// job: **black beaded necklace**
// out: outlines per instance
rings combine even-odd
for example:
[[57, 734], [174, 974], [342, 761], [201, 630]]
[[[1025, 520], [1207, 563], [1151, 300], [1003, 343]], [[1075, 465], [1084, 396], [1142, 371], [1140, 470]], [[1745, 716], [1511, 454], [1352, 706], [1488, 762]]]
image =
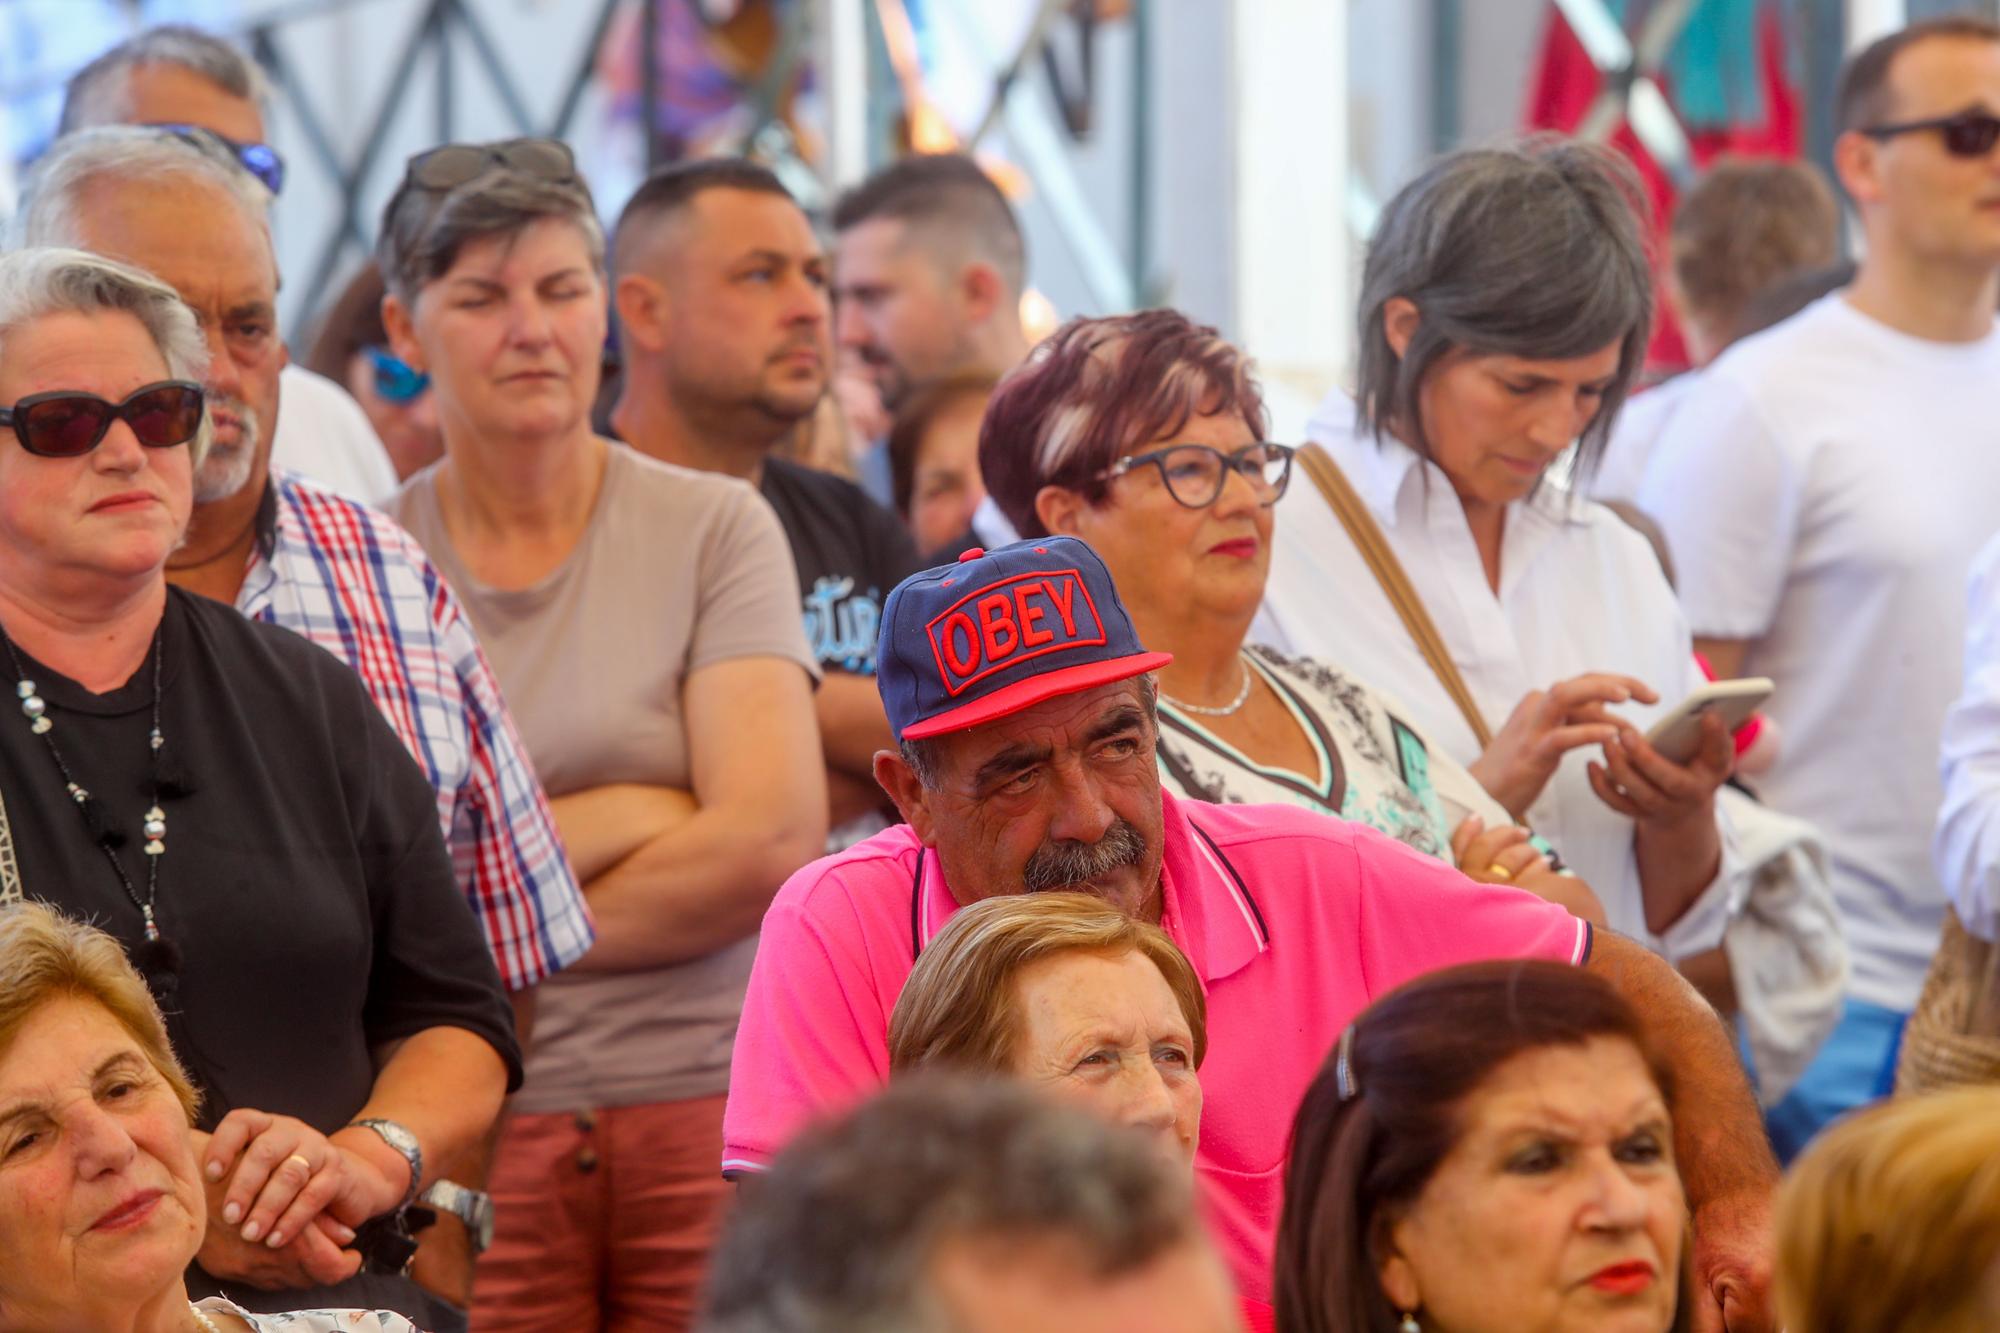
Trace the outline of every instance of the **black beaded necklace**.
[[160, 803], [164, 797], [184, 795], [190, 786], [169, 771], [162, 725], [164, 615], [152, 643], [151, 721], [148, 738], [152, 799], [141, 821], [147, 865], [145, 894], [142, 898], [117, 853], [128, 836], [113, 824], [101, 801], [77, 782], [53, 738], [53, 722], [10, 637], [0, 628], [0, 641], [17, 678], [16, 693], [31, 731], [41, 739], [91, 837], [106, 857], [126, 896], [142, 916], [144, 937], [132, 958], [164, 1006], [177, 990], [181, 957], [179, 946], [162, 934], [156, 914], [160, 865], [166, 851], [166, 815]]

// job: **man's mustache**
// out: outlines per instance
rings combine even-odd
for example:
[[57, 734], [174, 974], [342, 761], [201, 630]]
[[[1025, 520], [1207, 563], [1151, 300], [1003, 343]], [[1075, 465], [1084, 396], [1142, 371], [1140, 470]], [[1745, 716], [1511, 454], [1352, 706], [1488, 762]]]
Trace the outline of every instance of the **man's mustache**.
[[1065, 840], [1046, 842], [1030, 857], [1023, 871], [1024, 888], [1030, 893], [1068, 889], [1141, 861], [1147, 852], [1143, 834], [1121, 817], [1113, 823], [1099, 840], [1093, 843]]

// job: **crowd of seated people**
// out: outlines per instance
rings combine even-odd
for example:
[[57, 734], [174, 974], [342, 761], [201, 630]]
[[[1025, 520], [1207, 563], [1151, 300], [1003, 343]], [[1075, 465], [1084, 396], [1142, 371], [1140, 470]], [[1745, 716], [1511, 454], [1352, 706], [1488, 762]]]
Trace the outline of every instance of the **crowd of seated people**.
[[[1868, 247], [1837, 274], [1828, 187], [1797, 165], [1724, 162], [1675, 224], [1670, 288], [1704, 365], [1639, 391], [1655, 307], [1642, 191], [1612, 151], [1552, 137], [1446, 154], [1393, 196], [1370, 239], [1354, 320], [1359, 370], [1296, 442], [1274, 440], [1250, 349], [1170, 308], [1074, 319], [1031, 348], [1020, 323], [1027, 259], [1008, 198], [969, 156], [911, 158], [860, 184], [831, 210], [832, 248], [776, 174], [735, 158], [682, 163], [650, 175], [607, 232], [570, 146], [547, 138], [441, 144], [411, 157], [306, 374], [278, 334], [270, 201], [282, 184], [254, 63], [194, 28], [148, 29], [75, 76], [60, 137], [28, 174], [0, 263], [0, 748], [0, 1330], [819, 1333], [1009, 1330], [1946, 1333], [2000, 1326], [2000, 555], [2000, 212], [2000, 26], [1959, 18], [1912, 25], [1857, 53], [1842, 76], [1835, 165]], [[1648, 733], [1711, 674], [1771, 677], [1761, 745], [1710, 712], [1674, 747]], [[849, 480], [800, 457], [829, 414], [858, 439]], [[1623, 515], [1590, 498], [1611, 458]], [[601, 381], [614, 314], [620, 379]]]

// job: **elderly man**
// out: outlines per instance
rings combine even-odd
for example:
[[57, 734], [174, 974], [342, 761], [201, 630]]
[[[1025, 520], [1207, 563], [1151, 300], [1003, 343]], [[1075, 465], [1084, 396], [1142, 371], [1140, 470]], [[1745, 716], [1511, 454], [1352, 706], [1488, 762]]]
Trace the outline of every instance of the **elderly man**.
[[[67, 135], [36, 165], [15, 220], [18, 243], [84, 248], [144, 267], [175, 288], [201, 321], [212, 351], [205, 383], [215, 440], [195, 477], [195, 508], [185, 543], [169, 560], [168, 580], [309, 638], [351, 665], [437, 790], [437, 812], [462, 887], [480, 921], [525, 1035], [535, 985], [588, 951], [594, 933], [548, 807], [468, 620], [421, 548], [386, 517], [269, 464], [285, 349], [275, 330], [276, 271], [263, 210], [267, 195], [220, 143], [203, 133], [119, 126]], [[270, 1285], [304, 1285], [311, 1277], [282, 1250], [260, 1254], [252, 1271], [217, 1273]], [[467, 1243], [459, 1223], [484, 1226], [481, 1200], [453, 1193], [435, 1200], [457, 1219], [434, 1235], [449, 1245]], [[463, 1264], [423, 1274], [459, 1298], [470, 1278]], [[479, 1181], [481, 1162], [450, 1163], [452, 1179]]]
[[[130, 124], [203, 128], [215, 134], [274, 196], [283, 188], [284, 162], [268, 144], [264, 113], [270, 91], [260, 69], [246, 54], [228, 42], [191, 26], [169, 24], [146, 29], [98, 56], [68, 81], [59, 127], [61, 135], [99, 125]], [[358, 404], [337, 384], [302, 367], [287, 364], [281, 374], [287, 404], [286, 427], [271, 446], [275, 460], [352, 499], [375, 505], [387, 499], [397, 487], [394, 466]]]
[[1201, 973], [1207, 992], [1211, 1052], [1202, 1074], [1207, 1097], [1198, 1167], [1212, 1226], [1246, 1298], [1265, 1299], [1289, 1125], [1299, 1097], [1344, 1025], [1374, 997], [1421, 973], [1473, 959], [1525, 956], [1586, 964], [1607, 977], [1646, 1014], [1677, 1075], [1677, 1144], [1696, 1223], [1696, 1266], [1711, 1305], [1731, 1310], [1734, 1328], [1765, 1327], [1765, 1223], [1776, 1173], [1725, 1030], [1679, 977], [1644, 949], [1511, 886], [1483, 886], [1366, 828], [1288, 807], [1220, 806], [1176, 800], [1160, 791], [1151, 671], [1169, 659], [1142, 649], [1100, 559], [1076, 539], [1048, 538], [967, 556], [900, 584], [886, 607], [877, 677], [900, 748], [877, 755], [875, 773], [908, 822], [793, 876], [767, 914], [737, 1041], [725, 1127], [725, 1171], [758, 1170], [806, 1120], [858, 1097], [887, 1076], [887, 1019], [916, 954], [960, 905], [991, 896], [1066, 888], [1091, 892], [1168, 930]]
[[737, 1208], [714, 1256], [703, 1333], [829, 1333], [834, 1330], [921, 1329], [965, 1333], [1060, 1329], [1068, 1333], [1229, 1333], [1242, 1327], [1226, 1274], [1202, 1231], [1184, 1174], [1168, 1168], [1145, 1139], [1006, 1083], [907, 1079], [845, 1118], [801, 1138]]

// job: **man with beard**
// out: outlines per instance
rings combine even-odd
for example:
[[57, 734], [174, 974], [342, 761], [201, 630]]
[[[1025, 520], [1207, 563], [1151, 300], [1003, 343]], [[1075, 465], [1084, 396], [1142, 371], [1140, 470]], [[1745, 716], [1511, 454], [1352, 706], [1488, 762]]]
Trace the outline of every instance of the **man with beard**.
[[[228, 145], [205, 132], [108, 125], [65, 136], [36, 164], [14, 223], [16, 244], [85, 249], [143, 267], [174, 288], [196, 316], [211, 349], [204, 382], [214, 439], [194, 478], [194, 510], [182, 546], [168, 560], [169, 581], [301, 634], [349, 664], [435, 786], [439, 820], [461, 881], [514, 1002], [517, 1026], [525, 1043], [535, 985], [585, 954], [595, 934], [544, 798], [493, 676], [454, 597], [416, 543], [385, 516], [270, 463], [286, 349], [276, 330], [277, 271], [266, 220], [268, 191], [239, 167]], [[269, 1289], [312, 1285], [292, 1251], [221, 1241], [231, 1233], [220, 1226], [200, 1261], [211, 1274]], [[417, 1278], [462, 1304], [469, 1290], [468, 1233], [455, 1219], [429, 1233]], [[477, 1224], [483, 1204], [462, 1192], [433, 1199], [450, 1217]], [[446, 1163], [450, 1179], [477, 1184], [483, 1177], [483, 1161]]]
[[1170, 658], [1143, 650], [1101, 560], [1076, 538], [1050, 537], [976, 553], [905, 580], [886, 605], [877, 678], [898, 745], [876, 756], [876, 774], [907, 822], [795, 874], [767, 912], [738, 1034], [724, 1126], [725, 1172], [758, 1171], [804, 1123], [852, 1103], [887, 1076], [887, 1021], [916, 955], [960, 906], [994, 895], [1083, 890], [1167, 930], [1203, 977], [1210, 1037], [1198, 1172], [1211, 1226], [1246, 1298], [1265, 1301], [1290, 1123], [1302, 1093], [1350, 1020], [1375, 997], [1424, 972], [1476, 959], [1527, 957], [1591, 966], [1633, 1002], [1675, 1080], [1676, 1151], [1694, 1217], [1696, 1274], [1707, 1297], [1758, 1329], [1768, 1262], [1765, 1229], [1776, 1172], [1728, 1033], [1679, 975], [1647, 950], [1510, 885], [1483, 885], [1368, 828], [1290, 806], [1220, 806], [1174, 799], [1160, 790], [1152, 673]]
[[831, 841], [841, 847], [886, 826], [886, 807], [873, 776], [874, 754], [892, 741], [872, 679], [883, 596], [919, 564], [912, 542], [896, 517], [847, 481], [772, 454], [812, 414], [826, 391], [830, 355], [827, 260], [804, 212], [770, 171], [736, 159], [709, 159], [663, 169], [644, 182], [620, 215], [610, 255], [625, 377], [612, 421], [621, 439], [656, 459], [690, 468], [734, 475], [757, 487], [776, 512], [793, 550], [809, 642], [824, 675], [815, 703], [828, 765]]

